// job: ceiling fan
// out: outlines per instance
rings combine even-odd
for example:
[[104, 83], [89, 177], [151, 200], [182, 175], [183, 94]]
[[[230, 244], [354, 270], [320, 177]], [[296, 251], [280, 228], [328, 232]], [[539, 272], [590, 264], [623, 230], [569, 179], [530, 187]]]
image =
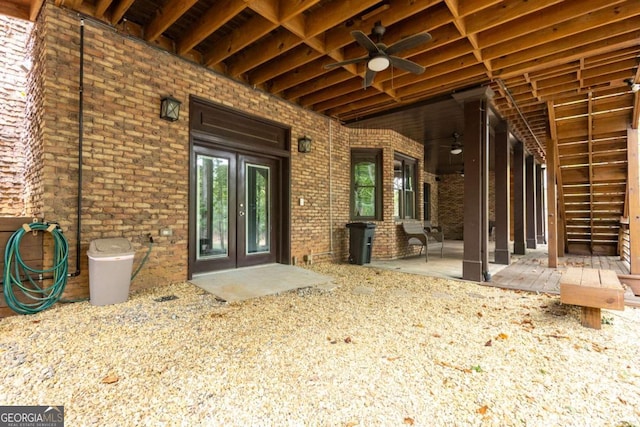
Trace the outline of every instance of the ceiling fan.
[[[445, 151], [452, 155], [458, 155], [462, 153], [463, 149], [463, 145], [460, 139], [463, 136], [456, 131], [455, 131], [448, 137], [433, 139], [426, 140], [425, 147], [430, 144], [433, 148], [437, 146], [438, 150]], [[441, 143], [437, 144], [438, 141], [448, 140], [453, 139], [453, 142]]]
[[451, 145], [450, 153], [454, 155], [457, 155], [463, 152], [463, 148], [462, 144], [459, 141], [460, 133], [459, 135], [456, 131], [451, 135], [454, 139], [453, 143]]
[[416, 47], [433, 39], [429, 33], [419, 33], [400, 40], [390, 46], [385, 45], [381, 41], [386, 29], [380, 22], [376, 22], [372, 30], [372, 34], [377, 36], [377, 43], [375, 43], [363, 32], [359, 30], [352, 31], [351, 34], [355, 41], [369, 53], [365, 56], [325, 65], [324, 69], [331, 69], [340, 66], [362, 62], [366, 62], [366, 71], [363, 86], [365, 88], [371, 85], [376, 73], [384, 70], [391, 66], [416, 74], [420, 74], [426, 71], [424, 67], [412, 61], [395, 56], [399, 52]]

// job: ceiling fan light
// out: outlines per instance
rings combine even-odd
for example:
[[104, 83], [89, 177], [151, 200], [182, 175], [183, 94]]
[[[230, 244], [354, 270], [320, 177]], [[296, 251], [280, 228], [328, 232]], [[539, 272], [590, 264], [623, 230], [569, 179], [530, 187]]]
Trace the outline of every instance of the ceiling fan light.
[[389, 59], [385, 56], [381, 55], [380, 56], [376, 56], [372, 58], [369, 60], [367, 65], [370, 70], [377, 72], [383, 71], [389, 67], [390, 63]]
[[450, 152], [450, 153], [454, 155], [458, 155], [458, 154], [462, 153], [462, 147], [459, 145], [452, 145]]

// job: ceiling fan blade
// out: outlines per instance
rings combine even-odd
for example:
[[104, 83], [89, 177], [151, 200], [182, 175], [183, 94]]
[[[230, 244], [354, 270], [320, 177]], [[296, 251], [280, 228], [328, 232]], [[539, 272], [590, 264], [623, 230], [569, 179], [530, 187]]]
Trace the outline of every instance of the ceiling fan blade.
[[363, 32], [359, 30], [351, 31], [351, 36], [355, 39], [357, 43], [371, 54], [380, 52], [380, 50], [376, 44]]
[[365, 77], [363, 83], [363, 88], [367, 89], [366, 88], [372, 85], [376, 72], [372, 70], [367, 67], [366, 70]]
[[422, 66], [412, 61], [405, 59], [393, 56], [389, 56], [390, 61], [391, 65], [402, 70], [410, 72], [414, 74], [421, 74], [425, 71], [425, 67]]
[[392, 55], [404, 50], [410, 49], [427, 42], [431, 40], [432, 36], [428, 33], [420, 33], [405, 38], [400, 40], [387, 48], [385, 52], [389, 55]]
[[365, 61], [369, 59], [369, 56], [363, 56], [365, 57], [354, 58], [334, 63], [324, 65], [325, 70], [326, 69], [330, 69], [360, 62]]

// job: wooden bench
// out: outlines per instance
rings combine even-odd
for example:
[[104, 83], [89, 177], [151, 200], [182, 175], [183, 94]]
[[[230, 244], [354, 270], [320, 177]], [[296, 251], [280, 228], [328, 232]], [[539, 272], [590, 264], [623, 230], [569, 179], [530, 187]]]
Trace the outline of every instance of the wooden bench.
[[586, 327], [597, 329], [601, 329], [601, 308], [617, 310], [624, 310], [624, 290], [615, 272], [611, 270], [569, 267], [562, 275], [560, 281], [560, 297], [562, 303], [582, 306], [581, 319], [581, 324]]
[[425, 261], [428, 262], [429, 246], [429, 241], [441, 244], [441, 258], [443, 257], [444, 235], [440, 227], [430, 226], [425, 227], [422, 223], [415, 221], [404, 221], [402, 224], [404, 232], [408, 237], [408, 245], [421, 245], [420, 254], [422, 253], [422, 249], [425, 248]]

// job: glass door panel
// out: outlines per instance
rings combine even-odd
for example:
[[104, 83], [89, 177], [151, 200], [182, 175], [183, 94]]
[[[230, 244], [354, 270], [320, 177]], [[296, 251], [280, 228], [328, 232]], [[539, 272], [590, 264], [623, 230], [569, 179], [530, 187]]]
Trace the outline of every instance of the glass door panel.
[[237, 257], [237, 267], [276, 262], [276, 246], [273, 241], [273, 237], [277, 231], [274, 226], [277, 215], [273, 208], [278, 205], [275, 189], [275, 177], [277, 177], [277, 162], [272, 159], [246, 155], [240, 155], [238, 161], [239, 165], [238, 170], [238, 211], [237, 238], [238, 246]]
[[197, 200], [197, 259], [228, 257], [229, 251], [229, 159], [202, 155], [197, 155], [197, 179], [198, 183]]
[[189, 246], [190, 268], [192, 273], [199, 273], [228, 268], [234, 268], [236, 264], [236, 191], [237, 167], [236, 154], [228, 152], [201, 147], [196, 147], [192, 156], [191, 184], [192, 188], [192, 197], [190, 219], [190, 242]]
[[270, 193], [270, 168], [267, 166], [246, 164], [245, 178], [246, 214], [246, 229], [245, 233], [246, 245], [246, 254], [266, 253], [270, 251], [270, 218], [271, 214]]

